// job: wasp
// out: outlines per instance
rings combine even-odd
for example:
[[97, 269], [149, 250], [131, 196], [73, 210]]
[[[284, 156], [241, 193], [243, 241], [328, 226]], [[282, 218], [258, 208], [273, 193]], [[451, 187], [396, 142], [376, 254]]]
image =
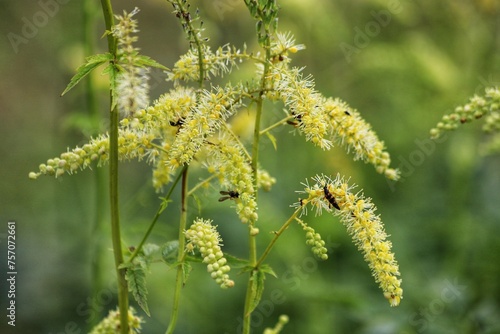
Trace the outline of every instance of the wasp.
[[220, 194], [225, 196], [220, 197], [218, 201], [220, 202], [224, 201], [228, 199], [235, 199], [239, 197], [239, 193], [237, 191], [233, 191], [232, 190], [228, 191], [220, 191]]
[[323, 188], [323, 192], [324, 190], [325, 197], [330, 204], [338, 210], [340, 210], [340, 208], [334, 197], [329, 191], [327, 186], [326, 184]]
[[179, 118], [178, 120], [174, 121], [169, 121], [169, 124], [172, 126], [179, 126], [179, 127], [183, 125], [185, 120], [183, 117]]

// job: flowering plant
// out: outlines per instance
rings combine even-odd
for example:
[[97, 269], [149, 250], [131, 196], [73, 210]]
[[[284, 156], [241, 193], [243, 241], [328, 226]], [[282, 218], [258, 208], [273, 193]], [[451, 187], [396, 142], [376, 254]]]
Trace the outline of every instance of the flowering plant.
[[[276, 243], [293, 221], [298, 223], [306, 233], [306, 243], [320, 260], [327, 260], [328, 254], [320, 234], [303, 220], [309, 207], [318, 215], [325, 211], [339, 217], [371, 268], [373, 275], [391, 306], [398, 306], [402, 297], [400, 273], [380, 217], [375, 214], [375, 205], [360, 192], [352, 193], [355, 186], [339, 175], [334, 178], [323, 175], [313, 177], [314, 184], [304, 183], [303, 197], [293, 205], [295, 210], [259, 256], [256, 241], [261, 230], [268, 230], [267, 226], [260, 224], [258, 209], [258, 191], [270, 191], [277, 180], [260, 165], [259, 150], [261, 136], [267, 136], [277, 148], [278, 140], [272, 133], [277, 127], [289, 127], [322, 150], [329, 150], [335, 144], [354, 154], [352, 159], [372, 164], [377, 172], [392, 180], [398, 180], [399, 172], [390, 167], [390, 157], [383, 143], [360, 113], [338, 98], [326, 97], [316, 90], [311, 76], [303, 74], [305, 69], [291, 66], [292, 55], [306, 47], [296, 43], [292, 35], [277, 31], [278, 6], [275, 1], [244, 0], [251, 16], [257, 21], [257, 38], [262, 51], [250, 53], [246, 47], [223, 46], [213, 51], [209, 46], [197, 13], [193, 15], [186, 1], [169, 0], [190, 42], [190, 49], [169, 69], [141, 54], [134, 44], [137, 40], [138, 25], [134, 17], [138, 10], [113, 17], [110, 1], [102, 1], [106, 21], [109, 52], [89, 57], [77, 71], [64, 93], [68, 91], [99, 65], [107, 64], [106, 71], [110, 76], [110, 131], [92, 138], [84, 145], [67, 151], [39, 166], [39, 170], [28, 174], [33, 180], [44, 174], [59, 177], [96, 165], [100, 167], [109, 163], [113, 247], [118, 281], [119, 310], [109, 316], [121, 319], [115, 331], [125, 333], [139, 331], [140, 322], [128, 309], [129, 291], [146, 314], [150, 313], [147, 302], [146, 273], [153, 260], [160, 255], [164, 262], [177, 270], [172, 313], [166, 333], [172, 333], [177, 322], [181, 289], [187, 283], [192, 261], [204, 262], [212, 279], [223, 288], [231, 288], [235, 284], [229, 275], [232, 257], [227, 257], [222, 250], [222, 238], [212, 220], [197, 218], [188, 225], [191, 213], [187, 205], [187, 199], [201, 189], [216, 183], [222, 196], [219, 201], [232, 200], [240, 222], [248, 226], [249, 257], [239, 263], [249, 277], [243, 313], [243, 333], [250, 333], [250, 317], [261, 299], [266, 275], [276, 275], [265, 261]], [[166, 193], [156, 215], [138, 246], [123, 250], [117, 201], [118, 161], [143, 160], [152, 166], [152, 185], [157, 192]], [[161, 214], [167, 209], [180, 180], [180, 211], [178, 239], [161, 245], [147, 244], [147, 239]], [[165, 70], [173, 87], [151, 103], [148, 94], [147, 76], [151, 66]], [[212, 80], [235, 70], [242, 61], [255, 63], [255, 75], [252, 80], [216, 85]], [[232, 129], [231, 120], [239, 114], [251, 111], [253, 118], [253, 136], [247, 142]], [[282, 104], [285, 109], [279, 121], [264, 128], [262, 114], [272, 112], [266, 109], [265, 101]], [[190, 189], [188, 172], [193, 166], [200, 166], [207, 170], [206, 177]], [[288, 320], [285, 315], [269, 333], [278, 333]], [[109, 326], [101, 323], [93, 332], [106, 334]]]

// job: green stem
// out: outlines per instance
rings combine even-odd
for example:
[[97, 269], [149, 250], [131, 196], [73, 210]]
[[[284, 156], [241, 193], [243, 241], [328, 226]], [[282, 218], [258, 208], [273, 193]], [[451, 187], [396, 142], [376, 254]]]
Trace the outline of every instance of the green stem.
[[[105, 200], [106, 194], [105, 169], [97, 168], [94, 173], [94, 217], [92, 222], [91, 239], [93, 244], [91, 258], [91, 295], [95, 297], [103, 289], [102, 274], [103, 270], [101, 260], [101, 256], [104, 252], [104, 247], [101, 235], [105, 235], [104, 228], [104, 223], [107, 219], [106, 217]], [[85, 0], [83, 4], [83, 13], [84, 39], [85, 57], [94, 54], [94, 23], [97, 10], [94, 0]], [[92, 134], [95, 135], [99, 132], [99, 122], [100, 116], [96, 101], [96, 93], [92, 78], [89, 76], [85, 81], [85, 100], [87, 103], [88, 116], [92, 124]], [[93, 307], [89, 323], [90, 328], [94, 327], [99, 322], [99, 311]]]
[[187, 191], [188, 187], [187, 183], [188, 175], [188, 168], [186, 167], [183, 171], [182, 175], [181, 206], [181, 213], [179, 231], [178, 266], [177, 268], [176, 283], [173, 300], [173, 305], [170, 322], [165, 334], [171, 334], [174, 330], [177, 322], [178, 316], [180, 296], [181, 290], [184, 283], [183, 275], [184, 271], [184, 265], [183, 263], [185, 255], [185, 237], [184, 232], [186, 228], [187, 216]]
[[[119, 214], [118, 172], [118, 129], [119, 117], [117, 107], [113, 106], [112, 91], [110, 88], [110, 101], [112, 107], [110, 111], [110, 127], [109, 131], [110, 135], [110, 156], [109, 160], [110, 164], [110, 178], [109, 182], [110, 192], [110, 201], [111, 223], [112, 242], [117, 276], [118, 290], [118, 299], [120, 315], [120, 330], [122, 334], [129, 334], [128, 313], [128, 291], [127, 282], [125, 278], [126, 269], [119, 266], [123, 264], [123, 255], [121, 242], [121, 238]], [[107, 30], [110, 31], [114, 23], [113, 11], [110, 0], [101, 0], [101, 4]], [[117, 43], [116, 39], [112, 34], [108, 34], [107, 37], [109, 52], [116, 61], [116, 49]], [[112, 82], [111, 87], [116, 86]], [[117, 70], [113, 67], [112, 71]], [[114, 80], [114, 74], [111, 80]]]
[[[266, 61], [264, 65], [264, 69], [261, 84], [261, 91], [256, 101], [256, 115], [254, 129], [254, 135], [252, 149], [252, 161], [251, 165], [253, 173], [253, 178], [255, 193], [255, 199], [257, 202], [258, 194], [258, 186], [257, 178], [259, 155], [260, 127], [261, 119], [263, 108], [263, 101], [262, 97], [266, 86], [267, 77], [269, 69], [270, 49], [269, 38], [265, 46], [266, 52]], [[243, 321], [243, 334], [249, 334], [250, 332], [252, 306], [254, 303], [256, 289], [254, 288], [255, 280], [252, 279], [254, 271], [252, 271], [247, 285], [247, 289], [244, 308]], [[256, 236], [252, 230], [254, 222], [250, 222], [249, 231], [249, 264], [257, 270], [257, 259]]]
[[281, 235], [286, 230], [293, 220], [295, 220], [297, 216], [302, 209], [303, 208], [299, 207], [286, 222], [282, 225], [280, 229], [273, 234], [275, 234], [273, 238], [257, 262], [256, 267], [259, 267], [264, 261], [270, 252], [276, 242]]

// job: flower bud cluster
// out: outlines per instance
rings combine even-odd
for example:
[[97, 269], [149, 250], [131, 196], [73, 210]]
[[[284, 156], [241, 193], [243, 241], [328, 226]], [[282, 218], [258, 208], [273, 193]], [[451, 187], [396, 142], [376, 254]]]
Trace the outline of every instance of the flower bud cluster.
[[387, 235], [380, 217], [375, 214], [376, 208], [369, 198], [365, 198], [361, 192], [354, 194], [351, 190], [356, 186], [348, 184], [339, 174], [335, 179], [322, 175], [318, 175], [313, 178], [315, 184], [311, 187], [306, 180], [304, 191], [298, 191], [308, 197], [293, 205], [297, 208], [301, 207], [305, 213], [305, 207], [309, 204], [316, 208], [316, 213], [321, 214], [323, 209], [338, 216], [347, 229], [358, 249], [364, 254], [364, 258], [368, 263], [376, 282], [377, 282], [392, 306], [397, 306], [400, 302], [403, 293], [398, 265], [391, 250], [392, 244], [387, 239]]
[[264, 334], [279, 334], [282, 330], [285, 325], [289, 322], [289, 318], [287, 315], [283, 314], [284, 315], [280, 315], [278, 322], [274, 328], [266, 328], [263, 333]]
[[435, 128], [431, 129], [430, 134], [433, 139], [438, 138], [446, 131], [455, 130], [461, 124], [468, 123], [485, 116], [486, 120], [483, 130], [487, 132], [496, 131], [500, 130], [500, 90], [497, 86], [492, 88], [487, 88], [484, 96], [475, 96], [471, 98], [469, 102], [463, 106], [456, 107], [454, 112], [448, 115], [444, 115], [442, 119]]
[[[119, 310], [111, 310], [106, 318], [105, 318], [91, 330], [90, 334], [116, 334], [121, 333], [120, 328], [120, 314]], [[141, 317], [137, 316], [135, 311], [131, 306], [128, 311], [128, 316], [129, 334], [140, 333], [141, 329], [141, 324], [143, 321]]]
[[205, 220], [197, 218], [189, 229], [184, 232], [188, 242], [186, 249], [192, 252], [196, 248], [199, 250], [203, 258], [203, 262], [207, 264], [207, 269], [213, 279], [223, 288], [229, 288], [234, 286], [234, 281], [230, 280], [228, 273], [230, 269], [220, 247], [221, 239], [216, 229], [211, 220]]
[[306, 223], [299, 219], [296, 219], [306, 233], [306, 244], [312, 247], [312, 251], [316, 257], [322, 260], [328, 260], [328, 251], [325, 246], [325, 242], [326, 241], [322, 240], [320, 233], [316, 233], [315, 229], [307, 225]]

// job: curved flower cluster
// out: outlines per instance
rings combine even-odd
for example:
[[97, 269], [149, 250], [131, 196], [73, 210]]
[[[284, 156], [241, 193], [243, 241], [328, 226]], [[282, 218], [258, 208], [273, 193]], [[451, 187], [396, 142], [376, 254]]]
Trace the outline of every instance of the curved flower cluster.
[[308, 196], [293, 205], [298, 208], [302, 207], [305, 213], [305, 207], [309, 204], [316, 208], [316, 213], [321, 214], [323, 209], [339, 217], [358, 248], [364, 254], [364, 258], [368, 264], [376, 281], [393, 307], [399, 305], [403, 293], [398, 265], [391, 250], [392, 243], [386, 240], [387, 236], [379, 216], [375, 214], [376, 208], [369, 198], [365, 198], [361, 192], [354, 194], [351, 190], [356, 186], [348, 184], [339, 174], [335, 179], [322, 175], [317, 175], [313, 179], [316, 183], [311, 187], [306, 180], [304, 191], [298, 191]]
[[[89, 143], [63, 153], [58, 157], [52, 159], [48, 159], [46, 163], [39, 166], [39, 172], [30, 172], [28, 177], [35, 179], [42, 175], [51, 175], [58, 177], [66, 173], [71, 174], [75, 173], [79, 170], [89, 168], [95, 160], [98, 166], [108, 162], [109, 158], [109, 137], [107, 134], [91, 139]], [[118, 138], [119, 152], [119, 160], [143, 159], [153, 148], [152, 143], [154, 136], [147, 133], [140, 133], [127, 129], [120, 129]]]
[[482, 129], [488, 132], [500, 129], [500, 118], [499, 114], [500, 110], [500, 89], [497, 87], [487, 88], [484, 97], [475, 95], [468, 103], [463, 106], [456, 107], [454, 112], [448, 115], [443, 116], [442, 120], [437, 124], [436, 128], [431, 129], [430, 133], [432, 139], [440, 137], [444, 131], [448, 131], [456, 129], [461, 124], [467, 123], [487, 115], [486, 123]]
[[203, 262], [207, 264], [207, 269], [213, 279], [223, 288], [229, 288], [234, 286], [234, 281], [230, 280], [228, 273], [230, 269], [220, 247], [221, 239], [216, 229], [211, 220], [205, 220], [197, 218], [189, 229], [185, 231], [185, 235], [189, 243], [185, 246], [187, 250], [193, 252], [195, 248], [198, 248], [203, 258]]
[[351, 108], [344, 102], [339, 99], [333, 99], [329, 98], [323, 104], [324, 112], [328, 115], [330, 123], [332, 127], [332, 139], [339, 144], [347, 148], [347, 152], [354, 151], [354, 160], [360, 159], [373, 165], [378, 173], [383, 174], [389, 179], [395, 180], [399, 179], [399, 171], [389, 168], [391, 160], [388, 152], [386, 152], [384, 142], [379, 140], [376, 134], [371, 127], [360, 115], [357, 111]]
[[170, 158], [167, 164], [172, 170], [182, 165], [189, 164], [193, 157], [202, 147], [207, 136], [216, 131], [228, 117], [234, 113], [235, 105], [239, 102], [233, 97], [239, 92], [230, 86], [225, 89], [221, 88], [216, 88], [213, 92], [209, 91], [204, 91], [200, 97], [197, 105], [186, 117], [169, 151]]
[[362, 119], [358, 112], [352, 109], [345, 103], [337, 99], [326, 98], [314, 89], [314, 83], [310, 77], [303, 78], [300, 70], [296, 68], [289, 69], [285, 66], [274, 66], [272, 70], [272, 79], [275, 92], [270, 94], [272, 99], [275, 93], [284, 101], [290, 115], [294, 118], [293, 122], [305, 136], [307, 140], [325, 150], [330, 150], [333, 141], [346, 148], [347, 152], [353, 151], [355, 160], [360, 159], [373, 165], [378, 173], [384, 174], [388, 178], [396, 181], [399, 177], [399, 172], [395, 169], [389, 168], [390, 160], [389, 153], [385, 151], [385, 144], [379, 140], [376, 134], [368, 123]]
[[313, 228], [307, 225], [306, 223], [299, 219], [296, 219], [302, 227], [306, 233], [306, 244], [312, 247], [312, 251], [319, 259], [324, 260], [328, 259], [327, 249], [325, 246], [325, 241], [323, 241], [320, 234], [316, 232]]
[[[237, 141], [227, 134], [223, 134], [211, 152], [205, 164], [209, 172], [216, 175], [222, 188], [236, 192], [238, 196], [233, 198], [236, 204], [236, 211], [243, 223], [250, 223], [251, 226], [258, 219], [257, 208], [257, 203], [255, 199], [255, 192], [252, 174], [252, 169], [246, 158], [243, 149]], [[272, 181], [268, 179], [266, 183], [269, 185]]]
[[319, 93], [314, 90], [314, 83], [311, 77], [302, 78], [301, 70], [296, 68], [291, 69], [287, 69], [283, 67], [273, 67], [273, 80], [275, 85], [274, 89], [279, 93], [290, 113], [298, 122], [298, 127], [305, 135], [307, 140], [325, 150], [331, 149], [332, 145], [331, 141], [326, 138], [330, 130], [328, 126], [327, 116], [323, 111], [321, 107], [323, 98]]
[[[119, 310], [111, 310], [106, 318], [105, 318], [97, 325], [91, 330], [90, 334], [116, 334], [121, 333], [120, 328], [120, 314]], [[140, 333], [141, 329], [141, 324], [143, 321], [141, 317], [137, 316], [135, 311], [131, 306], [128, 311], [128, 322], [130, 331], [128, 332], [131, 334]]]
[[117, 104], [122, 115], [129, 115], [140, 109], [145, 108], [149, 102], [148, 68], [136, 66], [137, 56], [140, 50], [132, 45], [139, 39], [135, 34], [140, 31], [137, 28], [137, 20], [131, 18], [140, 11], [136, 7], [130, 14], [124, 11], [123, 16], [115, 15], [118, 23], [112, 27], [111, 32], [117, 39], [117, 48], [118, 64], [122, 67], [122, 71], [119, 72], [116, 79], [116, 90], [118, 95]]

